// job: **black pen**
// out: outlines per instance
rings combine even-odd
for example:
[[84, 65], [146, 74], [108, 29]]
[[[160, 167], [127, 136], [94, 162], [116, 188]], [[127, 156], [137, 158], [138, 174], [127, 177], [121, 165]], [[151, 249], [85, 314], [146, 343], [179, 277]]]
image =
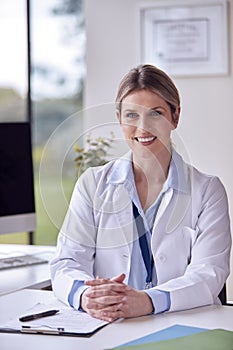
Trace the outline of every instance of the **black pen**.
[[60, 311], [58, 310], [50, 310], [42, 312], [36, 314], [32, 314], [20, 317], [19, 320], [19, 321], [24, 322], [30, 321], [44, 317], [52, 316], [58, 313]]

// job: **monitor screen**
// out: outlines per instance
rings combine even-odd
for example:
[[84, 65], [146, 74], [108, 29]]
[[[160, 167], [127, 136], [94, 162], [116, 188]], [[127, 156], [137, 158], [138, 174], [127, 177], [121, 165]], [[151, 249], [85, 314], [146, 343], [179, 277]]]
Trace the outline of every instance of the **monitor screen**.
[[19, 232], [24, 232], [33, 231], [36, 227], [36, 220], [34, 194], [33, 167], [32, 158], [30, 124], [27, 122], [19, 122], [17, 123], [0, 123], [0, 234]]

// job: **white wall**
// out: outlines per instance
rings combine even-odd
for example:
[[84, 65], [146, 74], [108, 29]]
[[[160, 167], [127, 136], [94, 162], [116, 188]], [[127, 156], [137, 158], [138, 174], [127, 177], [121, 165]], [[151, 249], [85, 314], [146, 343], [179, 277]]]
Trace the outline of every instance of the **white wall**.
[[[91, 113], [86, 114], [86, 127], [109, 122], [115, 122], [113, 107], [111, 112], [104, 104], [112, 104], [115, 98], [117, 87], [122, 76], [131, 68], [140, 63], [140, 36], [139, 5], [143, 2], [139, 0], [85, 0], [86, 8], [87, 50], [87, 74], [85, 94], [85, 105]], [[182, 98], [182, 110], [181, 119], [177, 134], [178, 150], [180, 141], [184, 145], [190, 162], [201, 170], [219, 176], [224, 184], [228, 193], [230, 208], [230, 214], [233, 222], [233, 136], [233, 76], [230, 65], [230, 72], [227, 76], [213, 77], [178, 78], [174, 79]], [[233, 37], [232, 31], [233, 23], [233, 0], [229, 4], [229, 56], [230, 62], [232, 57]], [[231, 262], [232, 271], [228, 283], [228, 298], [233, 301], [233, 255]], [[203, 5], [210, 0], [202, 0]], [[154, 0], [155, 4], [160, 0]], [[94, 105], [100, 105], [97, 109]]]

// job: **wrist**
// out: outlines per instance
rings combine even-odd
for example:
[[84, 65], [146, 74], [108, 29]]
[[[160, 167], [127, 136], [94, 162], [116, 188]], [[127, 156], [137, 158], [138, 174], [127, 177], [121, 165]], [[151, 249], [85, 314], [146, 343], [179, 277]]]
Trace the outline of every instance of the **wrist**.
[[150, 297], [146, 292], [142, 292], [144, 295], [144, 299], [145, 311], [145, 315], [151, 314], [154, 313], [154, 308], [153, 303]]
[[85, 294], [86, 294], [87, 289], [85, 289], [81, 295], [80, 298], [80, 309], [83, 311], [87, 312], [87, 307], [86, 309], [87, 302], [87, 298]]

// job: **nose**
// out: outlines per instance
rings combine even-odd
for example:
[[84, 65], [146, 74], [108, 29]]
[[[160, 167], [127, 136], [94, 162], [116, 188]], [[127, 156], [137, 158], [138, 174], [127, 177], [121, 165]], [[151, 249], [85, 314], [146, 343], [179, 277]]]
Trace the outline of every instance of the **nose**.
[[137, 128], [143, 131], [150, 132], [151, 130], [151, 126], [148, 119], [150, 119], [145, 116], [146, 115], [141, 115], [139, 119], [137, 124]]

